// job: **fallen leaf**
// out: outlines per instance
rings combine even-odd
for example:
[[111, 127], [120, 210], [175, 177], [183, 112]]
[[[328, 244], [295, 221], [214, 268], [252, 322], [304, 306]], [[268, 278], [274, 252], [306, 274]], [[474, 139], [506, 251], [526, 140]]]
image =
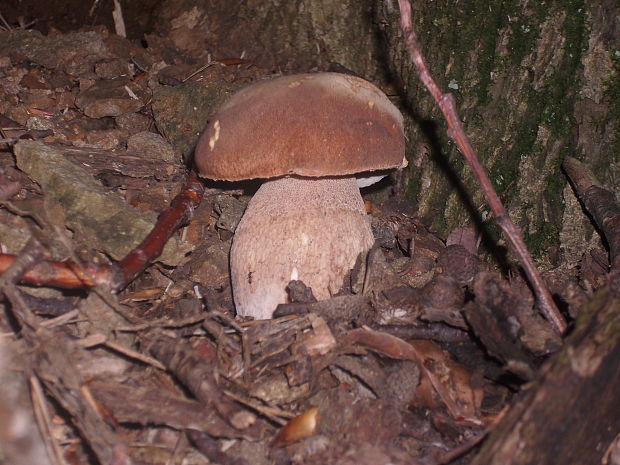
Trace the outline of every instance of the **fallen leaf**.
[[482, 395], [480, 389], [474, 389], [470, 384], [471, 373], [462, 365], [453, 360], [449, 354], [432, 341], [422, 340], [408, 342], [389, 334], [365, 328], [360, 328], [348, 332], [345, 338], [347, 342], [358, 344], [376, 352], [392, 358], [417, 362], [421, 370], [422, 375], [427, 377], [440, 398], [452, 416], [456, 419], [463, 419], [480, 425], [477, 411], [480, 405]]
[[275, 447], [281, 447], [290, 443], [313, 436], [316, 432], [319, 418], [317, 407], [313, 407], [294, 418], [286, 425], [282, 428], [274, 440], [273, 445]]

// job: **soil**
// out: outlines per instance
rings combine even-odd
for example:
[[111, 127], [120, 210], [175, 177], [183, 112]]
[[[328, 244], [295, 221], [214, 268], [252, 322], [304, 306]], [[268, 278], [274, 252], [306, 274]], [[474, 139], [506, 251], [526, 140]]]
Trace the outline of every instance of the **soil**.
[[[44, 2], [36, 0], [7, 0], [0, 11], [9, 25], [16, 28], [26, 25], [39, 31], [46, 35], [55, 31], [63, 33], [75, 31], [86, 26], [91, 27], [102, 25], [111, 30], [115, 30], [112, 15], [114, 4], [112, 0], [96, 0], [91, 2], [75, 0], [52, 0]], [[153, 30], [152, 18], [154, 18], [156, 10], [161, 4], [161, 0], [140, 0], [122, 3], [123, 15], [128, 33], [128, 38], [134, 40], [141, 40], [145, 34]]]

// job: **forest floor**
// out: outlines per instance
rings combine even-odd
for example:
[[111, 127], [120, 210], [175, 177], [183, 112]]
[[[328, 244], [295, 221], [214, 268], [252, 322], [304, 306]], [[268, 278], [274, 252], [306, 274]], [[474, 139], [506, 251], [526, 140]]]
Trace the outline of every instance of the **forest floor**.
[[[281, 305], [273, 320], [247, 321], [235, 316], [229, 280], [228, 255], [235, 228], [255, 186], [210, 184], [190, 223], [174, 237], [159, 260], [117, 295], [100, 286], [90, 291], [64, 291], [0, 281], [5, 298], [0, 319], [0, 455], [7, 463], [262, 464], [405, 464], [474, 463], [478, 445], [499, 425], [527, 388], [543, 392], [556, 355], [569, 345], [536, 310], [535, 298], [518, 268], [479, 253], [479, 232], [465, 226], [439, 238], [416, 218], [413, 207], [389, 180], [364, 195], [377, 244], [350, 274], [339, 294], [319, 303], [300, 281], [289, 286], [290, 304]], [[25, 269], [44, 260], [103, 263], [123, 259], [141, 240], [181, 188], [186, 177], [193, 146], [210, 113], [235, 89], [271, 73], [237, 57], [218, 58], [180, 53], [168, 39], [151, 36], [146, 47], [96, 27], [84, 32], [44, 35], [28, 30], [0, 31], [0, 243], [4, 254], [17, 254]], [[574, 323], [599, 290], [609, 286], [609, 254], [603, 248], [586, 252], [578, 269], [560, 266], [544, 276], [572, 331], [586, 339], [597, 332], [579, 332]], [[602, 446], [606, 449], [620, 429], [617, 418], [609, 420], [616, 429]], [[614, 336], [611, 352], [618, 346], [617, 321]], [[619, 403], [613, 393], [609, 409]]]

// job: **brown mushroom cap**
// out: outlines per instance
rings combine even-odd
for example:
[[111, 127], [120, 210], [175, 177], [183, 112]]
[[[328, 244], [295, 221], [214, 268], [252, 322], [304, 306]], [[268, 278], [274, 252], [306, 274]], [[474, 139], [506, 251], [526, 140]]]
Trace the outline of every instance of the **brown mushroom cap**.
[[200, 138], [195, 153], [195, 163], [201, 175], [212, 179], [233, 181], [257, 178], [268, 178], [291, 174], [310, 177], [350, 175], [365, 171], [384, 170], [403, 166], [404, 144], [403, 118], [399, 111], [380, 90], [367, 81], [353, 76], [336, 73], [318, 73], [287, 76], [258, 82], [241, 90], [219, 109]]

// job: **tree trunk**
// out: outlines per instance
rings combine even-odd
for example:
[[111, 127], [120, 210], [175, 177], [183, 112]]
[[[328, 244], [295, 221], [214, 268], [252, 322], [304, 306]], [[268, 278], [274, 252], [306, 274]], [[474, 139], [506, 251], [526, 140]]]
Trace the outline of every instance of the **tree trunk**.
[[[550, 266], [560, 261], [575, 264], [587, 248], [598, 240], [568, 185], [559, 165], [566, 155], [576, 156], [591, 165], [603, 184], [616, 191], [620, 187], [619, 80], [620, 31], [615, 20], [620, 10], [612, 1], [519, 1], [481, 2], [474, 0], [436, 0], [432, 2], [413, 0], [414, 23], [432, 72], [444, 90], [449, 90], [456, 96], [466, 128], [500, 195], [507, 204], [513, 219], [522, 226], [526, 239], [535, 256]], [[296, 72], [325, 69], [335, 61], [371, 80], [394, 83], [408, 122], [408, 151], [410, 166], [400, 177], [400, 185], [434, 229], [442, 233], [466, 222], [484, 222], [489, 211], [458, 151], [448, 139], [439, 112], [419, 82], [404, 51], [402, 35], [398, 25], [398, 6], [394, 0], [363, 2], [355, 0], [270, 0], [259, 2], [243, 0], [186, 0], [163, 7], [160, 13], [160, 29], [169, 31], [173, 40], [184, 41], [174, 35], [174, 22], [193, 20], [203, 31], [204, 42], [192, 40], [192, 46], [205, 46], [216, 57], [243, 57], [275, 72]], [[499, 231], [491, 225], [492, 236]]]
[[[466, 128], [501, 197], [506, 203], [513, 219], [522, 226], [526, 240], [535, 255], [553, 264], [561, 258], [574, 263], [579, 259], [593, 233], [559, 166], [567, 155], [576, 156], [590, 165], [603, 183], [616, 190], [620, 187], [618, 156], [620, 145], [618, 101], [618, 52], [620, 32], [614, 20], [620, 10], [611, 2], [521, 1], [486, 2], [466, 1], [435, 1], [432, 8], [425, 2], [414, 2], [414, 25], [422, 42], [431, 71], [444, 90], [449, 90], [456, 96]], [[386, 49], [395, 74], [402, 78], [414, 121], [410, 137], [410, 167], [403, 180], [410, 198], [416, 201], [421, 215], [429, 218], [436, 229], [446, 231], [466, 221], [484, 219], [489, 210], [454, 145], [447, 140], [439, 113], [413, 74], [412, 67], [403, 51], [402, 38], [394, 13], [386, 23]]]

